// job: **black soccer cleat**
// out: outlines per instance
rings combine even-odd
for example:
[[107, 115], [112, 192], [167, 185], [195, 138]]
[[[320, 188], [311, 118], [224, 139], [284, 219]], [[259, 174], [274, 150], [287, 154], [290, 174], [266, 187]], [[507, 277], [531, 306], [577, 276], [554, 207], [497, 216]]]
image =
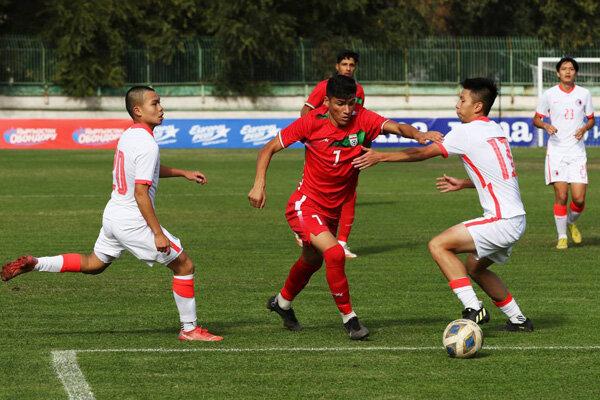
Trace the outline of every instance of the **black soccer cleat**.
[[489, 322], [490, 318], [488, 311], [483, 307], [481, 309], [477, 310], [470, 308], [465, 308], [462, 312], [462, 316], [464, 319], [468, 319], [473, 321], [480, 325]]
[[510, 318], [507, 322], [505, 326], [504, 324], [503, 330], [513, 332], [533, 332], [534, 330], [533, 324], [531, 320], [527, 317], [523, 322], [519, 323], [514, 323], [510, 321]]
[[281, 308], [278, 304], [276, 296], [272, 296], [267, 302], [266, 306], [270, 311], [274, 311], [282, 318], [284, 327], [292, 331], [300, 331], [302, 328], [298, 321], [292, 308], [285, 310]]
[[362, 340], [366, 339], [369, 335], [369, 330], [364, 326], [360, 322], [357, 317], [352, 317], [350, 320], [343, 324], [345, 329], [348, 333], [351, 340]]

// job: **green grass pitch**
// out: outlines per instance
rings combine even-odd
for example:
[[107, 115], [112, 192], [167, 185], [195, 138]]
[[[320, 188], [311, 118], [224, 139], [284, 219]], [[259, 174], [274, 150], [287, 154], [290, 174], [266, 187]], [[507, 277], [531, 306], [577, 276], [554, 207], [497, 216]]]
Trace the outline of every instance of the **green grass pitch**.
[[[299, 252], [283, 215], [286, 202], [301, 175], [303, 152], [289, 149], [275, 156], [269, 171], [267, 207], [261, 211], [250, 207], [246, 197], [253, 181], [256, 150], [162, 150], [163, 164], [205, 171], [210, 182], [202, 188], [181, 179], [162, 180], [156, 203], [161, 223], [179, 237], [195, 263], [199, 322], [226, 339], [220, 343], [178, 343], [178, 317], [172, 296], [170, 271], [160, 265], [150, 268], [126, 254], [101, 275], [29, 273], [0, 286], [0, 336], [2, 343], [0, 370], [0, 399], [68, 399], [53, 363], [52, 352], [65, 350], [140, 349], [193, 350], [184, 352], [131, 351], [113, 352], [77, 352], [77, 364], [95, 399], [231, 399], [235, 398], [336, 399], [354, 398], [385, 399], [473, 398], [488, 399], [584, 399], [600, 397], [600, 217], [600, 149], [588, 149], [589, 186], [587, 207], [579, 222], [585, 243], [562, 252], [555, 250], [555, 230], [552, 215], [553, 194], [543, 181], [544, 149], [513, 149], [527, 216], [527, 230], [508, 265], [492, 267], [506, 282], [524, 312], [532, 319], [537, 330], [531, 334], [499, 332], [505, 318], [479, 290], [493, 319], [484, 327], [484, 348], [475, 360], [448, 359], [441, 345], [441, 335], [448, 322], [459, 317], [461, 307], [425, 248], [429, 239], [451, 225], [481, 215], [475, 190], [440, 195], [435, 189], [435, 178], [443, 173], [462, 177], [466, 175], [458, 158], [431, 160], [420, 163], [381, 165], [361, 173], [356, 220], [349, 244], [360, 257], [347, 263], [353, 306], [373, 335], [367, 342], [351, 342], [346, 336], [321, 270], [295, 302], [295, 310], [305, 330], [295, 333], [284, 330], [278, 317], [265, 309], [266, 299], [278, 291]], [[110, 194], [112, 157], [111, 151], [0, 151], [0, 262], [28, 252], [38, 256], [91, 251], [100, 227], [102, 210]]]

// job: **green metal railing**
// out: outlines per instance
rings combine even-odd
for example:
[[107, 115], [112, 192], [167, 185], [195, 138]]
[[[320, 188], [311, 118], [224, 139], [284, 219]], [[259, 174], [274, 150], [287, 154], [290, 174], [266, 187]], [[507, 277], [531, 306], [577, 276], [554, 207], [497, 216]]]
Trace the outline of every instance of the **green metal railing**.
[[[562, 55], [560, 50], [550, 48], [538, 39], [518, 37], [431, 37], [414, 41], [404, 48], [390, 49], [373, 47], [360, 42], [353, 42], [351, 47], [360, 52], [361, 58], [357, 76], [360, 81], [366, 83], [420, 85], [457, 85], [463, 78], [475, 76], [488, 76], [501, 81], [504, 86], [534, 86], [535, 70], [538, 57], [557, 57]], [[182, 48], [169, 62], [153, 61], [146, 49], [133, 48], [126, 51], [123, 57], [127, 84], [141, 83], [159, 85], [195, 85], [216, 83], [222, 67], [215, 42], [209, 38], [182, 42]], [[52, 85], [56, 78], [57, 64], [57, 52], [35, 37], [0, 36], [0, 85]], [[256, 65], [252, 68], [255, 79], [280, 84], [296, 84], [313, 83], [324, 78], [333, 67], [335, 55], [323, 53], [309, 42], [300, 40], [297, 46], [279, 66], [267, 65]], [[600, 85], [600, 66], [588, 65], [589, 71], [580, 75], [588, 86]], [[580, 51], [573, 56], [584, 57], [600, 57], [600, 49], [588, 48]], [[551, 72], [544, 75], [550, 83], [556, 79]]]

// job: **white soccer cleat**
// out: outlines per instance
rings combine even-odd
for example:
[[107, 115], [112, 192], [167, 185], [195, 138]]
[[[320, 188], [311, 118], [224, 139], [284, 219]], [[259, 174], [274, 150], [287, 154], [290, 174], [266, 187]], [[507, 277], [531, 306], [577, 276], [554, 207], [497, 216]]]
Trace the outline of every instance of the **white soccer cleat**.
[[350, 259], [358, 257], [356, 256], [358, 255], [352, 252], [351, 251], [346, 243], [340, 243], [342, 246], [344, 250], [345, 256], [345, 258], [349, 258]]

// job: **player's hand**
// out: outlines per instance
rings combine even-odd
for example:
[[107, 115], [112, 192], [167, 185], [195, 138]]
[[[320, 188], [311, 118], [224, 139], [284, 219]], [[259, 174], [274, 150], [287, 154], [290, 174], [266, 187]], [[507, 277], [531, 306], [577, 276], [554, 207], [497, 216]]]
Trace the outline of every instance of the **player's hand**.
[[381, 161], [381, 153], [374, 151], [373, 149], [362, 146], [363, 154], [352, 161], [353, 167], [362, 170], [375, 165]]
[[185, 178], [189, 180], [197, 183], [203, 185], [207, 183], [207, 179], [203, 173], [199, 171], [185, 171], [184, 176]]
[[264, 208], [266, 201], [266, 196], [264, 188], [261, 188], [253, 187], [249, 193], [248, 196], [249, 201], [251, 206], [257, 208], [261, 209]]
[[587, 131], [585, 128], [581, 128], [577, 130], [574, 136], [578, 141], [582, 139]]
[[558, 131], [558, 129], [552, 125], [546, 123], [545, 128], [548, 134], [553, 135], [557, 133]]
[[169, 254], [170, 250], [170, 243], [169, 239], [165, 236], [163, 232], [162, 231], [158, 233], [156, 233], [154, 239], [156, 248], [158, 252]]
[[444, 174], [443, 177], [437, 177], [436, 188], [442, 193], [460, 190], [463, 188], [462, 184], [462, 180], [452, 177], [448, 176]]
[[419, 132], [414, 139], [420, 144], [425, 144], [429, 142], [429, 141], [434, 142], [441, 143], [443, 140], [443, 136], [440, 132], [436, 131], [429, 131], [427, 132]]

